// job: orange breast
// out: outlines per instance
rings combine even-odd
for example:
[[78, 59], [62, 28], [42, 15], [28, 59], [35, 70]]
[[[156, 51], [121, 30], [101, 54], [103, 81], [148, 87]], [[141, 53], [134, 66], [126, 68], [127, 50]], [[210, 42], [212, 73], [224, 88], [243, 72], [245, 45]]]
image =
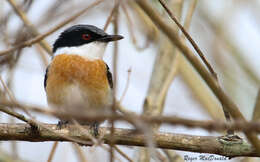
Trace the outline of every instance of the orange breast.
[[110, 89], [107, 78], [107, 73], [106, 64], [101, 60], [89, 60], [77, 55], [72, 55], [60, 54], [62, 55], [55, 56], [49, 68], [48, 72], [48, 76], [46, 89], [48, 101], [54, 104], [61, 104], [65, 102], [67, 93], [66, 88], [74, 84], [78, 85], [80, 90], [84, 93], [86, 93], [87, 98], [85, 98], [94, 104], [91, 105], [101, 105], [108, 101], [106, 99], [110, 92]]

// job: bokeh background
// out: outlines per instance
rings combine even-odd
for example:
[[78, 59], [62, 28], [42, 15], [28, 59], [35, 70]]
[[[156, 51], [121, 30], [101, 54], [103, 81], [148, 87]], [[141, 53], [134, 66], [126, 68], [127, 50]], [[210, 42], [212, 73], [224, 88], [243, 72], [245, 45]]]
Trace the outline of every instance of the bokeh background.
[[[152, 75], [156, 73], [156, 67], [162, 67], [161, 71], [165, 71], [176, 68], [176, 73], [174, 73], [167, 88], [162, 114], [167, 115], [174, 115], [190, 119], [207, 120], [224, 120], [220, 104], [194, 69], [169, 42], [165, 36], [158, 30], [135, 3], [123, 0], [118, 12], [118, 33], [125, 38], [118, 42], [117, 83], [117, 98], [120, 99], [127, 86], [127, 91], [121, 103], [127, 110], [141, 114], [143, 110], [145, 97], [150, 96], [153, 101], [157, 94], [149, 89], [154, 79]], [[217, 73], [222, 87], [239, 107], [244, 116], [249, 120], [257, 119], [257, 110], [254, 110], [260, 81], [260, 59], [259, 55], [260, 33], [260, 1], [256, 0], [245, 1], [241, 0], [168, 0], [167, 3], [183, 25], [188, 17], [191, 17], [189, 32]], [[33, 46], [21, 49], [7, 55], [0, 56], [0, 74], [18, 101], [27, 104], [48, 107], [43, 83], [46, 66], [51, 62], [51, 57], [38, 43]], [[39, 33], [43, 33], [54, 27], [62, 21], [91, 4], [95, 0], [13, 0], [25, 12], [29, 20], [35, 27]], [[0, 0], [0, 50], [4, 50], [33, 37], [33, 35], [13, 9], [7, 0]], [[26, 161], [47, 161], [53, 142], [42, 142], [38, 143], [26, 142], [0, 142], [0, 153], [18, 157]], [[68, 27], [75, 24], [91, 24], [103, 28], [116, 2], [109, 0], [105, 1], [90, 9], [78, 18], [47, 37], [45, 39], [49, 45], [53, 44], [59, 33]], [[79, 161], [77, 149], [72, 144], [63, 142], [59, 144], [53, 160], [67, 162]], [[219, 133], [206, 131], [201, 129], [192, 129], [180, 126], [161, 125], [160, 131], [198, 135], [220, 135]], [[88, 161], [108, 161], [109, 153], [103, 149], [98, 147], [93, 148], [81, 147]], [[157, 0], [149, 0], [153, 7], [159, 11], [163, 19], [178, 29], [161, 6]], [[120, 146], [134, 161], [138, 161], [140, 153], [139, 148]], [[113, 71], [113, 50], [114, 46], [112, 42], [107, 48], [104, 59]], [[32, 114], [38, 121], [49, 123], [58, 123], [58, 118], [37, 114]], [[1, 113], [1, 122], [21, 122]], [[186, 155], [193, 157], [199, 156], [199, 154], [181, 151], [175, 151], [182, 158]], [[117, 123], [115, 127], [124, 128], [130, 128], [126, 123]], [[114, 33], [113, 23], [109, 23], [107, 33]], [[2, 84], [1, 87], [0, 97], [7, 97]], [[250, 160], [242, 158], [237, 158], [232, 161]], [[116, 154], [121, 161], [127, 161], [119, 155]], [[187, 15], [194, 6], [194, 11], [191, 15]], [[188, 47], [193, 50], [192, 46], [187, 42]], [[172, 64], [171, 67], [165, 64]], [[166, 75], [162, 80], [167, 79]], [[255, 161], [258, 159], [249, 159]]]

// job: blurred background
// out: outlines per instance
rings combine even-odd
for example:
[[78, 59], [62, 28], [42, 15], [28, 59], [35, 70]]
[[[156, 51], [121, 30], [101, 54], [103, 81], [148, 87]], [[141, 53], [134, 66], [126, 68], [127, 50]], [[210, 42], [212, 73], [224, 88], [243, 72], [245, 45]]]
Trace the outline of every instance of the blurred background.
[[[116, 25], [119, 34], [125, 37], [118, 42], [118, 55], [116, 80], [117, 88], [116, 96], [126, 110], [138, 113], [173, 115], [190, 119], [205, 120], [225, 120], [220, 104], [208, 87], [191, 65], [158, 29], [154, 25], [141, 9], [132, 1], [122, 0], [119, 5], [117, 21], [112, 20], [107, 29], [106, 33], [114, 33]], [[244, 116], [249, 120], [257, 120], [259, 111], [255, 106], [260, 80], [259, 46], [260, 42], [260, 1], [256, 0], [247, 1], [241, 0], [166, 0], [168, 6], [184, 26], [203, 52], [211, 65], [217, 73], [222, 87], [226, 92], [239, 107]], [[1, 0], [0, 5], [0, 51], [4, 50], [47, 31], [76, 13], [92, 4], [95, 0]], [[47, 107], [46, 95], [43, 84], [45, 70], [51, 59], [51, 55], [39, 43], [28, 47], [20, 49], [0, 57], [0, 76], [12, 92], [17, 101], [31, 105]], [[27, 142], [0, 142], [0, 156], [13, 157], [27, 161], [47, 161], [53, 142], [41, 142], [37, 143]], [[115, 5], [115, 1], [105, 0], [99, 4], [89, 9], [79, 17], [44, 39], [50, 48], [61, 31], [72, 25], [79, 24], [91, 24], [103, 29]], [[86, 161], [109, 161], [109, 152], [99, 147], [82, 147], [78, 148], [70, 143], [63, 142], [58, 145], [53, 161], [61, 161], [66, 162], [83, 161], [78, 152], [84, 153]], [[194, 129], [178, 126], [161, 125], [160, 131], [198, 135], [220, 135], [219, 133], [206, 131], [201, 129]], [[123, 151], [135, 161], [144, 161], [143, 156], [146, 150], [135, 147], [119, 146]], [[170, 23], [175, 30], [179, 31], [157, 0], [149, 0], [150, 4], [160, 13], [162, 19]], [[114, 46], [112, 42], [107, 48], [104, 59], [113, 71], [113, 62]], [[58, 118], [37, 114], [32, 114], [38, 121], [49, 123], [58, 123]], [[26, 16], [30, 24], [25, 24], [12, 7], [12, 3], [19, 7]], [[197, 156], [201, 154], [180, 151], [176, 151], [174, 155], [182, 162], [184, 155]], [[21, 122], [13, 118], [1, 113], [1, 122]], [[8, 97], [3, 84], [0, 84], [0, 97]], [[258, 161], [253, 158], [237, 158], [232, 161]], [[129, 128], [129, 124], [117, 123], [116, 128]], [[127, 161], [116, 152], [117, 161]], [[167, 152], [158, 150], [163, 156], [167, 157]], [[192, 46], [187, 42], [188, 47], [193, 50]]]

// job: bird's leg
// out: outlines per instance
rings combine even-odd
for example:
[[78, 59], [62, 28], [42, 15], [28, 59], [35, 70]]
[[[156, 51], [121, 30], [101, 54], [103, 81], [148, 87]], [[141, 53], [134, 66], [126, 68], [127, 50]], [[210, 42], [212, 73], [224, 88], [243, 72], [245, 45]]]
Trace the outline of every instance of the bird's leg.
[[92, 123], [90, 125], [90, 129], [94, 130], [93, 131], [94, 136], [97, 137], [99, 134], [99, 123], [97, 122]]
[[66, 128], [68, 123], [70, 122], [66, 120], [60, 120], [57, 125], [58, 130], [59, 129]]

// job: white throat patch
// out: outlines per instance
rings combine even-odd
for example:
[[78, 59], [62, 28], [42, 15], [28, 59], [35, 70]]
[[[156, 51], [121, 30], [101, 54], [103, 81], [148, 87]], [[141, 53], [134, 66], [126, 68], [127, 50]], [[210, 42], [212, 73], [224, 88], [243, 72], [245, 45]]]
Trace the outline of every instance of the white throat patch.
[[60, 55], [60, 54], [77, 55], [81, 56], [85, 58], [93, 60], [96, 59], [102, 59], [107, 45], [107, 43], [101, 42], [92, 42], [90, 43], [75, 47], [62, 47], [58, 48], [54, 54], [54, 56]]

